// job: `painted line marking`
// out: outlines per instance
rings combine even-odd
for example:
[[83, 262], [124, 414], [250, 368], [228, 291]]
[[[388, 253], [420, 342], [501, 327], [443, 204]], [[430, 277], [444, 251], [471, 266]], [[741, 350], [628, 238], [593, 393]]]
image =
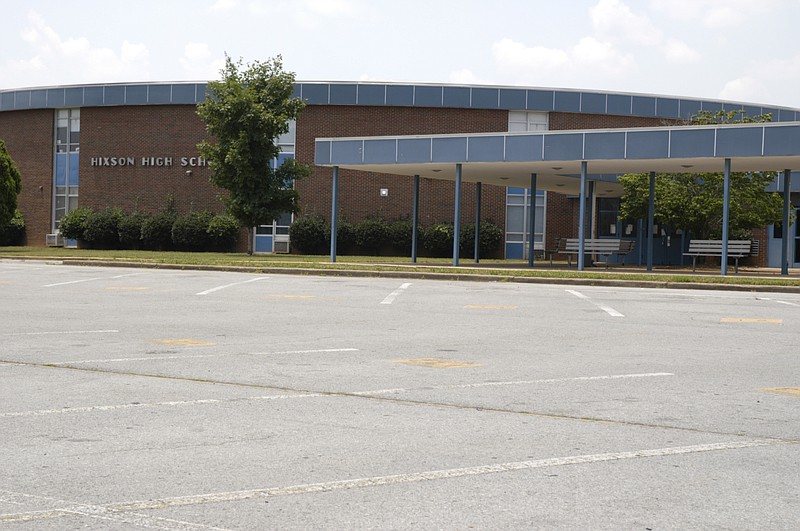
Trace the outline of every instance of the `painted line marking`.
[[466, 305], [463, 309], [486, 309], [509, 310], [513, 310], [519, 308], [515, 305], [508, 306], [486, 305]]
[[778, 394], [794, 396], [800, 397], [800, 388], [794, 387], [796, 388], [786, 387], [782, 387], [780, 388], [768, 388], [756, 389], [756, 391], [765, 392], [774, 394]]
[[[655, 449], [570, 456], [494, 464], [402, 474], [366, 477], [362, 478], [287, 486], [202, 494], [141, 501], [115, 503], [102, 506], [91, 506], [93, 510], [88, 516], [100, 517], [110, 515], [120, 518], [128, 512], [200, 505], [214, 503], [226, 503], [259, 498], [298, 495], [432, 481], [473, 476], [480, 476], [563, 466], [578, 465], [636, 459], [642, 459], [686, 455], [697, 453], [725, 451], [792, 443], [776, 440], [749, 440], [660, 448]], [[29, 521], [59, 517], [71, 509], [89, 507], [84, 504], [43, 512], [13, 513], [0, 515], [0, 522]], [[158, 523], [168, 523], [161, 519]]]
[[624, 317], [623, 314], [606, 305], [594, 301], [590, 298], [582, 293], [574, 290], [565, 290], [569, 293], [579, 298], [587, 301], [601, 309], [610, 315], [614, 317]]
[[0, 334], [0, 336], [6, 337], [7, 336], [29, 336], [50, 335], [73, 334], [90, 334], [113, 333], [118, 333], [119, 330], [110, 329], [108, 330], [93, 330], [71, 331], [56, 331], [34, 332], [6, 333]]
[[477, 363], [467, 362], [458, 360], [437, 358], [418, 358], [420, 359], [397, 360], [391, 360], [395, 363], [433, 368], [457, 368], [476, 367], [481, 365]]
[[759, 323], [780, 324], [784, 323], [782, 319], [774, 319], [752, 318], [721, 318], [719, 323]]
[[387, 296], [380, 304], [388, 304], [386, 305], [392, 304], [397, 297], [404, 291], [409, 288], [413, 284], [409, 283], [403, 283], [401, 286]]
[[151, 342], [157, 344], [167, 346], [183, 346], [187, 347], [194, 346], [212, 346], [216, 344], [216, 343], [188, 338], [177, 338], [175, 339], [159, 339], [151, 340]]
[[202, 296], [231, 287], [259, 281], [267, 279], [270, 277], [257, 277], [248, 280], [219, 286], [197, 293], [196, 295]]
[[756, 300], [770, 301], [779, 304], [787, 305], [796, 307], [800, 307], [800, 304], [790, 302], [781, 300], [771, 299], [773, 298], [756, 297]]
[[164, 360], [177, 359], [189, 359], [244, 355], [252, 355], [256, 356], [271, 355], [300, 354], [337, 352], [352, 352], [360, 350], [355, 348], [338, 348], [336, 349], [325, 349], [303, 350], [276, 352], [264, 352], [237, 354], [218, 353], [194, 355], [182, 355], [160, 356], [101, 359], [92, 359], [58, 362], [41, 362], [44, 364], [54, 366], [68, 366], [73, 364], [106, 363], [136, 361]]
[[63, 282], [44, 285], [45, 288], [52, 287], [74, 284], [93, 281], [98, 280], [103, 280], [116, 279], [134, 276], [141, 275], [145, 273], [132, 273], [128, 274], [119, 275], [108, 277], [96, 277], [85, 279]]

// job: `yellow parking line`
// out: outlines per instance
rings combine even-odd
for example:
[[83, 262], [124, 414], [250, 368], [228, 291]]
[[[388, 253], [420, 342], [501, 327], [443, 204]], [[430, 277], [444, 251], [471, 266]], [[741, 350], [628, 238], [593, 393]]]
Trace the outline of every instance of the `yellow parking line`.
[[761, 323], [780, 324], [784, 323], [782, 319], [775, 319], [753, 318], [723, 318], [719, 321], [722, 323]]
[[396, 363], [420, 366], [431, 368], [456, 368], [475, 367], [480, 366], [480, 364], [451, 359], [433, 358], [420, 358], [418, 359], [398, 360], [394, 360], [391, 362]]
[[160, 345], [169, 346], [212, 346], [216, 343], [186, 338], [179, 338], [177, 339], [160, 339], [152, 340], [152, 342]]
[[777, 388], [768, 388], [756, 389], [756, 391], [771, 393], [776, 394], [781, 394], [800, 397], [800, 388], [782, 387]]

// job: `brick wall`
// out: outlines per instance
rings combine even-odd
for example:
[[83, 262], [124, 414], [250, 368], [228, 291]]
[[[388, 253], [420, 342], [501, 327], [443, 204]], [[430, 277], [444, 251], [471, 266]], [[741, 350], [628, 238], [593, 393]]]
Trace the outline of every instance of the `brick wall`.
[[45, 246], [45, 235], [51, 231], [53, 165], [54, 111], [50, 110], [0, 112], [0, 139], [4, 140], [7, 148], [22, 176], [22, 188], [19, 198], [19, 205], [26, 223], [26, 245]]

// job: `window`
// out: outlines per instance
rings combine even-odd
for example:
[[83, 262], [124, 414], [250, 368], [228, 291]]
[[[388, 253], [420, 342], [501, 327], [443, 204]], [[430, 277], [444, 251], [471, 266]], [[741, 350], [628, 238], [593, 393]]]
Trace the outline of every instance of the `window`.
[[[529, 189], [519, 188], [507, 188], [506, 213], [506, 258], [521, 259], [527, 257], [527, 249], [530, 243], [529, 232], [531, 209], [531, 195]], [[535, 218], [534, 248], [538, 250], [544, 249], [546, 195], [544, 191], [537, 191], [535, 205]]]
[[509, 132], [521, 132], [544, 131], [548, 130], [548, 113], [542, 112], [509, 111]]
[[61, 109], [56, 111], [55, 122], [54, 157], [55, 156], [53, 183], [53, 202], [52, 225], [53, 231], [57, 229], [64, 214], [78, 208], [80, 132], [80, 109]]

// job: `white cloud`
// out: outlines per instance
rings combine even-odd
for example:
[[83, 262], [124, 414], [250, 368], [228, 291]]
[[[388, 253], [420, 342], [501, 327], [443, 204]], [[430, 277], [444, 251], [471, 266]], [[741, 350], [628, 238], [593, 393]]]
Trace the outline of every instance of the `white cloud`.
[[701, 58], [701, 54], [684, 42], [673, 39], [669, 39], [662, 49], [666, 58], [669, 63], [678, 64], [690, 64], [700, 62]]
[[493, 54], [499, 66], [504, 69], [552, 69], [562, 67], [570, 63], [568, 52], [558, 49], [540, 46], [528, 47], [521, 43], [506, 38], [492, 45]]
[[219, 78], [220, 71], [224, 65], [224, 58], [214, 58], [208, 45], [204, 43], [190, 42], [185, 45], [183, 55], [180, 59], [184, 72], [189, 78], [198, 80], [213, 79]]
[[573, 58], [575, 63], [585, 68], [599, 68], [611, 73], [620, 74], [628, 72], [635, 67], [635, 61], [632, 55], [627, 54], [616, 48], [610, 42], [603, 42], [598, 40], [593, 37], [583, 37], [573, 49]]
[[650, 0], [653, 8], [672, 19], [680, 20], [702, 24], [705, 28], [714, 29], [731, 28], [740, 26], [756, 16], [774, 12], [783, 4], [787, 4], [788, 0]]
[[768, 89], [766, 85], [762, 80], [749, 76], [745, 76], [727, 82], [719, 94], [720, 98], [726, 100], [752, 102], [756, 102], [762, 100]]
[[350, 15], [356, 12], [356, 10], [352, 2], [348, 0], [306, 0], [305, 4], [308, 10], [314, 13], [325, 16], [331, 16]]
[[627, 42], [638, 45], [647, 46], [653, 46], [659, 44], [663, 38], [662, 33], [651, 21], [647, 16], [634, 14], [628, 6], [619, 0], [601, 0], [589, 11], [596, 36], [605, 41], [616, 42]]
[[478, 85], [492, 84], [488, 81], [480, 78], [468, 69], [459, 69], [461, 70], [452, 71], [449, 75], [448, 81], [455, 84]]
[[240, 4], [239, 0], [217, 0], [209, 9], [213, 12], [223, 12], [232, 10], [239, 6]]

